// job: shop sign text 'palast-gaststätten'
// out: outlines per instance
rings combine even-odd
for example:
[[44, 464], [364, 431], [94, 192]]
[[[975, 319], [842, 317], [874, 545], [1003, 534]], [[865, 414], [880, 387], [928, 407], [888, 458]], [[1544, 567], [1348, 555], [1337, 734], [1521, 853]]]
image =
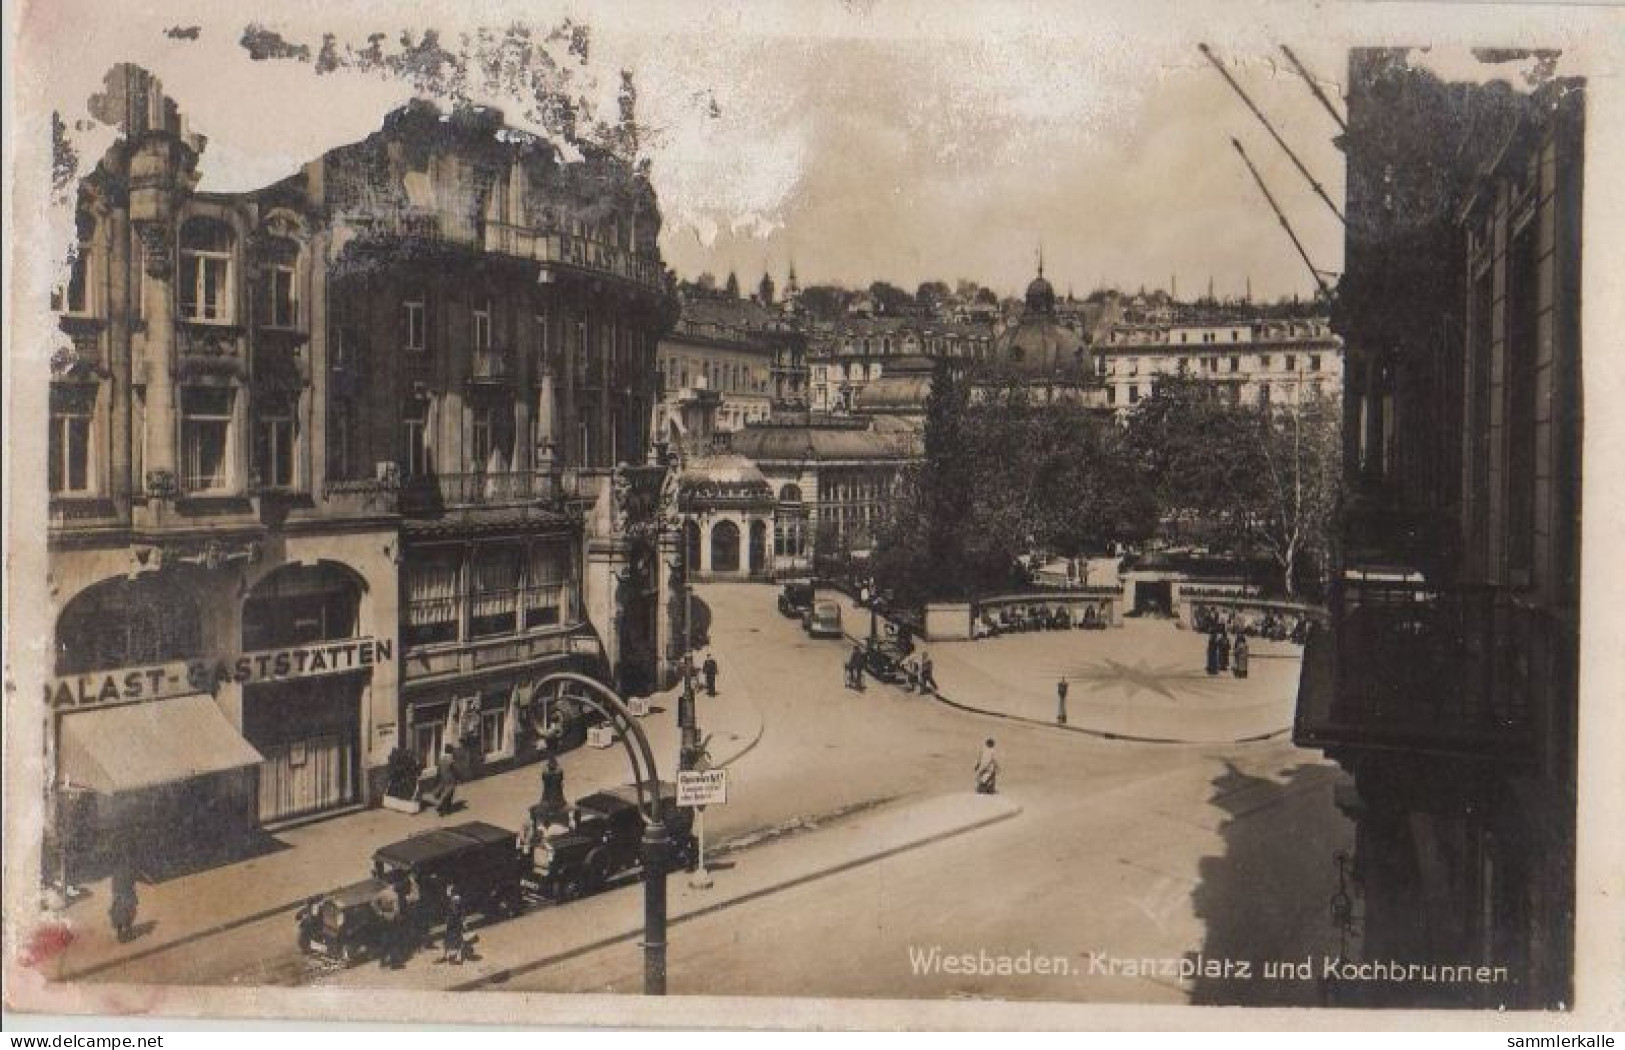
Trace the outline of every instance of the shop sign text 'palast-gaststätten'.
[[48, 679], [45, 685], [45, 703], [58, 708], [130, 702], [209, 691], [224, 683], [252, 684], [300, 679], [362, 670], [393, 659], [394, 640], [369, 637], [243, 654], [233, 659], [200, 659]]

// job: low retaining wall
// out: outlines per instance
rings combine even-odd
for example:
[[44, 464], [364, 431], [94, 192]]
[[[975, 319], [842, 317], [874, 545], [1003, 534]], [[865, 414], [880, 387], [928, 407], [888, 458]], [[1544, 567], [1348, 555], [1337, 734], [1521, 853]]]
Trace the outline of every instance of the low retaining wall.
[[1176, 620], [1181, 627], [1191, 628], [1203, 609], [1217, 611], [1227, 617], [1234, 616], [1238, 624], [1244, 627], [1255, 627], [1268, 613], [1285, 620], [1289, 626], [1298, 619], [1324, 621], [1327, 615], [1325, 608], [1304, 603], [1272, 599], [1263, 599], [1210, 593], [1182, 594], [1175, 601]]
[[1121, 627], [1123, 622], [1122, 592], [1116, 588], [1067, 589], [1040, 592], [991, 596], [972, 602], [945, 602], [927, 604], [925, 619], [925, 636], [928, 641], [962, 640], [1019, 629], [1018, 624], [1029, 621], [1035, 615], [1046, 623], [1063, 618], [1069, 628], [1078, 629], [1096, 625]]

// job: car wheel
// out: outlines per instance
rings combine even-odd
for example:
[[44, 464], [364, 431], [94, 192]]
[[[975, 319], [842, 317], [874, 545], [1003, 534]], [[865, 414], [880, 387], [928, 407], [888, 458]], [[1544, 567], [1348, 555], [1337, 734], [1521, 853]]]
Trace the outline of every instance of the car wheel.
[[310, 932], [307, 928], [300, 928], [297, 935], [297, 941], [298, 947], [302, 953], [309, 954], [312, 952], [312, 936]]
[[360, 959], [363, 953], [359, 943], [351, 941], [346, 941], [341, 944], [339, 952], [340, 960], [347, 964], [355, 963]]
[[579, 873], [573, 873], [562, 878], [557, 885], [556, 899], [561, 903], [565, 903], [576, 900], [583, 896], [584, 887]]

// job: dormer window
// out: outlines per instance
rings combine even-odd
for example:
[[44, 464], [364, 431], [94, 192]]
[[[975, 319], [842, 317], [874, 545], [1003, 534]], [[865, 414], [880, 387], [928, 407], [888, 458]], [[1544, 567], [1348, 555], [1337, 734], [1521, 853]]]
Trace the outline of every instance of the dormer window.
[[230, 324], [234, 319], [232, 238], [229, 229], [221, 222], [193, 218], [182, 227], [178, 287], [181, 316], [186, 320], [199, 323]]

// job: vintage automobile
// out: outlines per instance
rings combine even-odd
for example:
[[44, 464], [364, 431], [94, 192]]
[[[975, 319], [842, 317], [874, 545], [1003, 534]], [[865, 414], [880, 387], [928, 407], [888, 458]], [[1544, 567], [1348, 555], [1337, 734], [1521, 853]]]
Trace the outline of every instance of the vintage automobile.
[[872, 677], [884, 682], [895, 684], [905, 681], [908, 677], [905, 665], [905, 661], [911, 650], [904, 647], [896, 638], [888, 638], [867, 643], [864, 648], [864, 671]]
[[[542, 895], [561, 902], [598, 892], [616, 876], [640, 865], [644, 820], [638, 805], [637, 788], [630, 785], [583, 796], [567, 811], [564, 829], [555, 824], [538, 837], [534, 858], [534, 886]], [[697, 857], [697, 841], [692, 832], [694, 810], [676, 807], [676, 785], [663, 781], [660, 787], [671, 846], [671, 869], [692, 867]], [[539, 806], [531, 808], [532, 820], [540, 818]]]
[[416, 902], [401, 919], [426, 930], [443, 918], [447, 887], [455, 885], [467, 911], [493, 917], [517, 914], [523, 907], [523, 869], [514, 847], [515, 833], [482, 821], [423, 831], [374, 851], [372, 877], [309, 901], [295, 913], [300, 949], [351, 961], [378, 951], [383, 922], [378, 902], [397, 885], [410, 888], [409, 899]]
[[841, 613], [841, 608], [837, 602], [830, 600], [819, 600], [804, 615], [803, 628], [810, 637], [829, 637], [838, 638], [843, 637]]
[[812, 608], [815, 598], [815, 588], [813, 582], [806, 580], [787, 581], [782, 587], [778, 599], [778, 607], [781, 614], [793, 618], [801, 618]]

